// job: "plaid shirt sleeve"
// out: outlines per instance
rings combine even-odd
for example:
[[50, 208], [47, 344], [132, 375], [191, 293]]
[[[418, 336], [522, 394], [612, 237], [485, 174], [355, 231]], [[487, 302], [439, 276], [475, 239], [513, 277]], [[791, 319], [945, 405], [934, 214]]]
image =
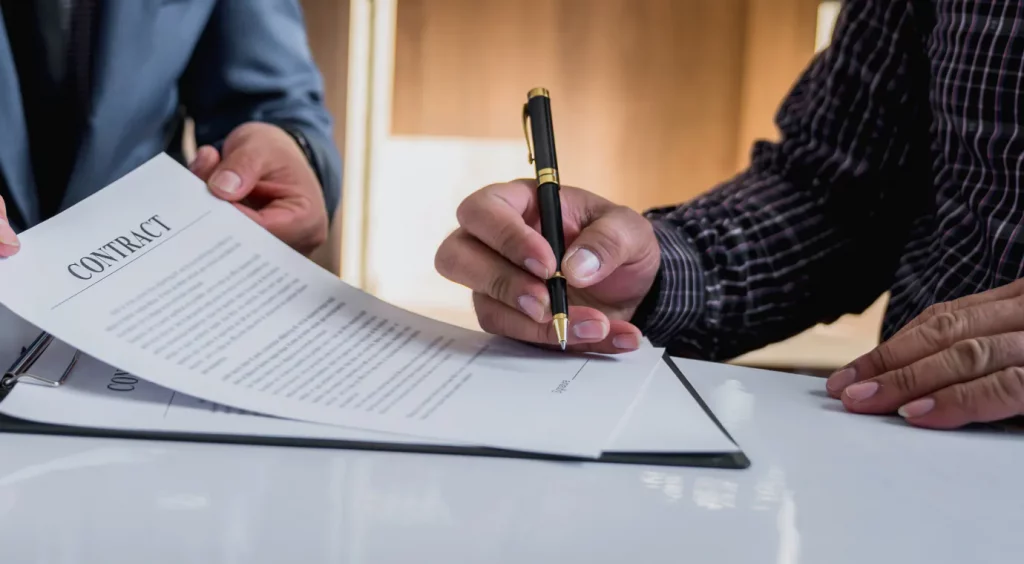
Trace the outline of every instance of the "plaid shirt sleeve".
[[756, 143], [748, 169], [685, 205], [650, 210], [646, 215], [653, 224], [662, 252], [662, 263], [654, 289], [636, 322], [654, 344], [667, 347], [672, 354], [723, 360], [788, 337], [816, 323], [830, 321], [847, 312], [862, 311], [890, 285], [914, 205], [919, 205], [928, 176], [922, 173], [928, 147], [923, 111], [927, 104], [927, 67], [913, 3], [882, 0], [848, 0], [844, 5], [830, 47], [817, 56], [795, 84], [776, 115], [781, 141]]

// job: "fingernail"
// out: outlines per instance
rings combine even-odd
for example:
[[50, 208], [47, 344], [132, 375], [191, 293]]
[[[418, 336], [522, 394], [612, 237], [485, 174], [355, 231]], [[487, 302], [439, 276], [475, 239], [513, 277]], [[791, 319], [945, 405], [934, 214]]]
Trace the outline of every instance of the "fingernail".
[[219, 171], [210, 181], [211, 186], [217, 189], [230, 194], [235, 192], [241, 187], [241, 179], [236, 173], [229, 171]]
[[849, 367], [838, 371], [828, 378], [826, 385], [827, 390], [833, 393], [839, 393], [845, 388], [854, 382], [856, 375], [855, 368]]
[[20, 247], [20, 242], [13, 230], [5, 219], [0, 218], [0, 244], [11, 247]]
[[932, 410], [936, 404], [933, 398], [922, 398], [909, 403], [899, 408], [898, 413], [901, 416], [905, 418], [911, 418], [923, 416]]
[[621, 334], [623, 335], [618, 335], [613, 338], [612, 343], [616, 348], [626, 350], [633, 350], [638, 349], [640, 345], [639, 338], [633, 334]]
[[566, 268], [576, 279], [585, 280], [597, 273], [601, 265], [597, 256], [592, 252], [584, 248], [579, 248], [571, 252], [566, 262]]
[[595, 320], [589, 320], [578, 323], [573, 326], [573, 332], [578, 339], [590, 341], [591, 340], [600, 340], [606, 337], [608, 330], [608, 326], [603, 322]]
[[536, 298], [530, 295], [523, 295], [518, 298], [518, 304], [521, 310], [527, 315], [537, 321], [541, 321], [545, 315], [546, 307]]
[[548, 272], [541, 262], [532, 258], [527, 258], [524, 263], [527, 270], [535, 276], [541, 279], [546, 280], [549, 276]]
[[876, 392], [879, 386], [877, 382], [870, 381], [869, 381], [851, 385], [845, 388], [845, 394], [854, 401], [863, 401], [873, 396]]

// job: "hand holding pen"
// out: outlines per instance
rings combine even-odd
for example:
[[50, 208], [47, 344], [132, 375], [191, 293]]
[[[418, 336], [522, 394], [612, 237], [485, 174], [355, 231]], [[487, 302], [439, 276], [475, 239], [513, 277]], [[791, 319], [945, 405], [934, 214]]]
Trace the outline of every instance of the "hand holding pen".
[[[561, 205], [559, 192], [560, 188], [549, 93], [545, 88], [535, 88], [528, 93], [528, 100], [523, 109], [523, 125], [529, 147], [532, 135], [533, 143], [529, 155], [530, 163], [535, 164], [537, 180], [537, 200], [542, 234], [554, 253], [555, 263], [561, 265], [564, 259], [565, 247]], [[557, 270], [547, 278], [553, 328], [561, 349], [566, 350], [568, 326], [568, 301], [566, 280], [561, 270]], [[531, 123], [532, 131], [527, 128], [527, 123]]]
[[[543, 233], [539, 180], [517, 180], [480, 189], [461, 203], [457, 215], [460, 227], [447, 238], [437, 252], [434, 263], [441, 276], [472, 289], [477, 320], [484, 331], [542, 345], [560, 347], [549, 281], [564, 279], [568, 301], [565, 338], [568, 350], [613, 353], [635, 350], [640, 344], [641, 332], [630, 321], [653, 286], [660, 263], [660, 251], [650, 223], [636, 211], [615, 204], [595, 194], [558, 183], [558, 197], [565, 250], [563, 259], [556, 259], [557, 240], [549, 241]], [[532, 136], [530, 156], [536, 156], [536, 136]], [[645, 305], [656, 305], [656, 294]]]

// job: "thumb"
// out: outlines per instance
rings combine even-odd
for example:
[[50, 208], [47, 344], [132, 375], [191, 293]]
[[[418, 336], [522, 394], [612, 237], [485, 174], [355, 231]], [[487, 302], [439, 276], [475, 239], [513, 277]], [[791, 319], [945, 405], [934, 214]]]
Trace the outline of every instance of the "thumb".
[[230, 138], [223, 148], [221, 160], [209, 175], [208, 185], [213, 193], [222, 199], [234, 202], [238, 202], [246, 198], [263, 175], [263, 168], [268, 164], [268, 160], [263, 157], [258, 142], [254, 140], [241, 142], [236, 144]]
[[601, 282], [622, 265], [631, 263], [643, 257], [646, 251], [643, 234], [649, 232], [650, 228], [645, 219], [633, 210], [622, 206], [612, 208], [581, 231], [579, 235], [567, 249], [562, 268], [569, 284], [578, 288], [588, 287]]
[[0, 197], [0, 258], [4, 258], [9, 257], [17, 253], [20, 248], [20, 243], [13, 229], [10, 225], [7, 219], [7, 214], [6, 205], [2, 197]]

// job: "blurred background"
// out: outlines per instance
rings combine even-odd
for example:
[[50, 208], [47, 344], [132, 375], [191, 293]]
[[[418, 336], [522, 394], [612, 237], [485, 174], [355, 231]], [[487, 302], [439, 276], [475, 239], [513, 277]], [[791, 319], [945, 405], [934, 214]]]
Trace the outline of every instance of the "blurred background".
[[[586, 188], [639, 211], [691, 199], [746, 167], [754, 140], [777, 138], [772, 116], [798, 74], [829, 40], [839, 1], [800, 0], [303, 0], [311, 46], [323, 73], [345, 166], [344, 197], [329, 243], [317, 253], [316, 260], [348, 282], [401, 307], [462, 326], [476, 328], [469, 292], [434, 273], [433, 252], [456, 225], [455, 208], [463, 198], [483, 185], [531, 175], [520, 110], [529, 89], [542, 85], [551, 91], [562, 183]], [[738, 364], [802, 372], [828, 371], [869, 350], [877, 341], [885, 295], [868, 310], [734, 360]]]

